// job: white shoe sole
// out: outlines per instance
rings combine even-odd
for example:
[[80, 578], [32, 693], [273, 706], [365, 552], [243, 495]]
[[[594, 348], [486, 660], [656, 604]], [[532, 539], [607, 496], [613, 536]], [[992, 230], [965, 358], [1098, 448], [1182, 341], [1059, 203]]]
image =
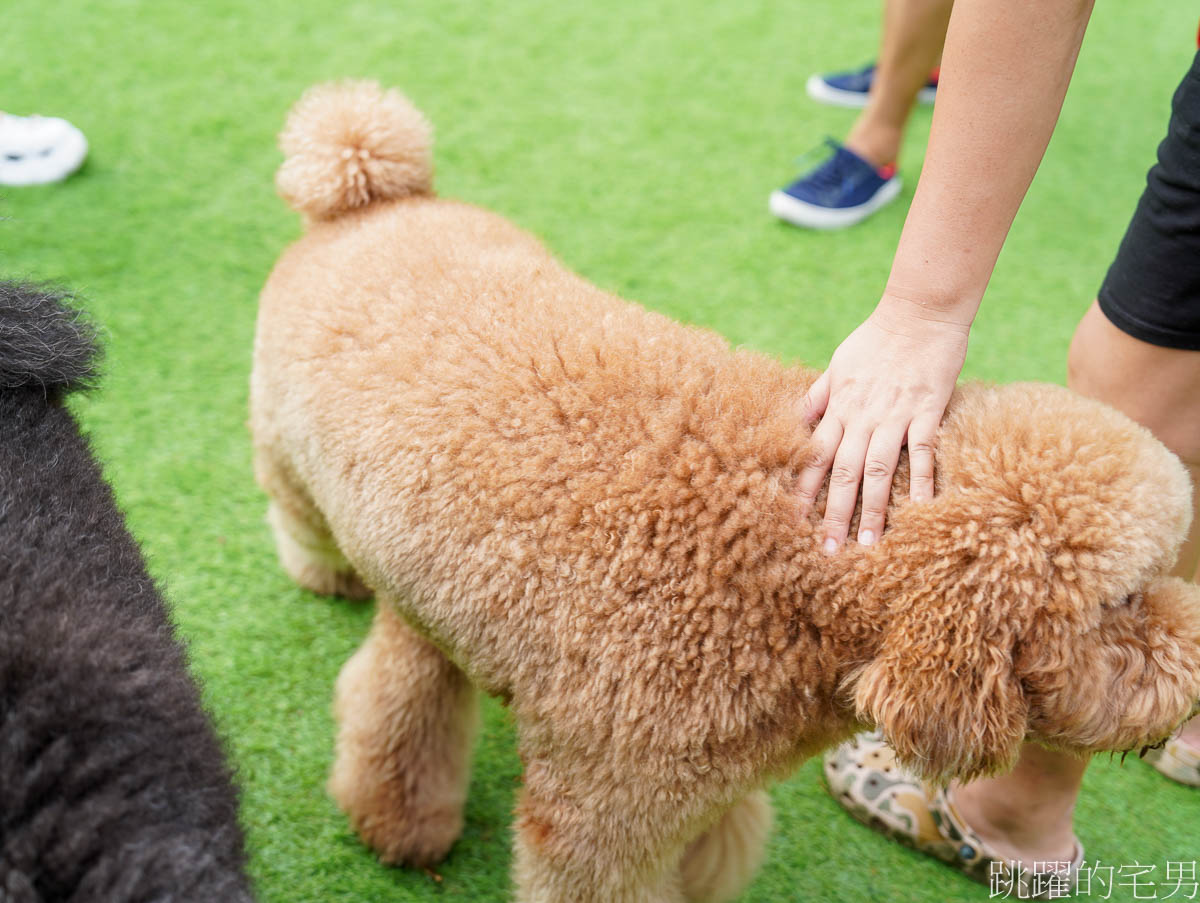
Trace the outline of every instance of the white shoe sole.
[[902, 186], [900, 177], [892, 177], [868, 202], [849, 208], [831, 209], [810, 204], [795, 198], [781, 190], [774, 191], [769, 198], [769, 210], [775, 217], [797, 226], [815, 229], [836, 229], [848, 227], [862, 221], [897, 197]]
[[10, 117], [25, 122], [9, 123], [11, 134], [0, 133], [0, 184], [8, 186], [25, 186], [45, 184], [63, 180], [80, 168], [88, 153], [88, 144], [81, 130], [62, 119], [41, 119], [36, 122], [41, 133], [35, 133], [22, 117]]
[[[868, 96], [860, 92], [847, 91], [836, 88], [828, 84], [820, 74], [813, 74], [806, 83], [806, 92], [810, 98], [824, 104], [849, 108], [861, 108], [866, 106]], [[925, 86], [920, 89], [917, 96], [918, 102], [929, 105], [934, 103], [936, 95], [936, 87]]]

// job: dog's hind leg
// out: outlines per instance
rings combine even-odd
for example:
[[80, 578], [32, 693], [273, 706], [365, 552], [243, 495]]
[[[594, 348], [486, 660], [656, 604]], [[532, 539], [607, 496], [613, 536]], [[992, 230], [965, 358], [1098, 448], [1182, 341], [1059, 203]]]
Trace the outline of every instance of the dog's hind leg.
[[267, 519], [274, 533], [279, 559], [284, 569], [300, 586], [318, 593], [353, 599], [366, 599], [372, 595], [338, 547], [322, 515], [309, 496], [289, 472], [261, 448], [256, 451], [255, 468], [257, 480], [270, 497]]
[[765, 791], [757, 790], [744, 797], [725, 813], [720, 820], [689, 845], [681, 860], [681, 871], [686, 899], [692, 903], [722, 903], [736, 899], [750, 883], [765, 857], [767, 840], [772, 822], [771, 802]]
[[327, 788], [364, 842], [376, 851], [384, 863], [430, 866], [444, 857], [462, 830], [462, 812], [468, 786], [471, 748], [478, 721], [478, 696], [461, 670], [407, 624], [391, 608], [385, 599], [381, 601], [368, 639], [342, 669], [336, 686], [335, 714], [339, 724], [336, 759]]

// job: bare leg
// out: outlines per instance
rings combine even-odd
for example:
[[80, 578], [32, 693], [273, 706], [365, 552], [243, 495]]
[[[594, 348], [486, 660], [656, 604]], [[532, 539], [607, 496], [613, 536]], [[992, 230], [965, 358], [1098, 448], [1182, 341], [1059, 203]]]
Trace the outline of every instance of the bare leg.
[[[1113, 326], [1094, 302], [1079, 326], [1071, 349], [1069, 382], [1077, 391], [1111, 404], [1151, 430], [1186, 465], [1193, 484], [1193, 518], [1191, 528], [1172, 574], [1195, 582], [1200, 561], [1200, 352], [1160, 347], [1133, 338]], [[1182, 739], [1191, 746], [1200, 749], [1200, 718], [1195, 718], [1183, 728]]]
[[845, 145], [877, 167], [897, 160], [906, 124], [917, 95], [940, 58], [952, 6], [952, 0], [885, 0], [880, 54], [868, 102], [846, 138]]
[[[1192, 477], [1195, 494], [1200, 483], [1200, 352], [1184, 351], [1147, 344], [1115, 328], [1094, 302], [1078, 326], [1069, 354], [1069, 384], [1074, 390], [1112, 405], [1149, 429], [1182, 459]], [[963, 818], [1001, 854], [1022, 861], [1070, 859], [1071, 852], [1071, 818], [1087, 761], [1027, 744], [1013, 773], [956, 787], [953, 795]], [[1186, 579], [1194, 579], [1200, 554], [1200, 525], [1194, 515], [1191, 530], [1173, 573]], [[1200, 719], [1196, 719], [1184, 728], [1184, 740], [1200, 748]], [[1193, 505], [1197, 509], [1198, 496], [1194, 494]]]
[[1070, 861], [1075, 855], [1072, 816], [1088, 760], [1047, 750], [1034, 744], [1025, 744], [1015, 769], [1006, 775], [953, 786], [954, 803], [965, 822], [1004, 859], [1021, 861], [1029, 865], [1036, 861]]
[[471, 748], [477, 725], [477, 696], [464, 674], [428, 641], [415, 632], [382, 601], [369, 637], [343, 668], [336, 685], [335, 714], [339, 723], [336, 758], [328, 789], [364, 841], [386, 862], [430, 866], [444, 857], [462, 830], [462, 811], [467, 792]]
[[1182, 729], [1179, 736], [1184, 743], [1196, 751], [1200, 752], [1200, 716], [1196, 716], [1191, 719]]

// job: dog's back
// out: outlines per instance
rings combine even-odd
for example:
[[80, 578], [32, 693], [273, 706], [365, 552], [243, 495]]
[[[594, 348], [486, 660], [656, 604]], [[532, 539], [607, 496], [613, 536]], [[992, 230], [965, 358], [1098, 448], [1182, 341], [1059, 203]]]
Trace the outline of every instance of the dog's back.
[[61, 401], [66, 392], [92, 381], [96, 348], [92, 328], [51, 291], [0, 283], [0, 605], [0, 899], [7, 903], [34, 901], [249, 901], [235, 793], [221, 747], [207, 719], [163, 603], [83, 436]]

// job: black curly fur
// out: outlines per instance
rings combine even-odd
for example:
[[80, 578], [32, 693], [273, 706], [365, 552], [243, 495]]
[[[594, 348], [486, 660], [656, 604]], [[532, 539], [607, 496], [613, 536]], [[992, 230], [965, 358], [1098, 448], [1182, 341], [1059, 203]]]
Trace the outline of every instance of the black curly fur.
[[0, 600], [0, 903], [182, 901], [237, 903], [250, 900], [235, 789], [220, 744], [205, 713], [165, 607], [83, 436], [58, 397], [92, 380], [97, 349], [93, 329], [53, 291], [7, 283], [0, 291]]
[[49, 395], [91, 385], [95, 378], [98, 347], [94, 327], [79, 311], [64, 303], [65, 295], [48, 288], [28, 283], [0, 282], [0, 389], [28, 386], [39, 387]]

